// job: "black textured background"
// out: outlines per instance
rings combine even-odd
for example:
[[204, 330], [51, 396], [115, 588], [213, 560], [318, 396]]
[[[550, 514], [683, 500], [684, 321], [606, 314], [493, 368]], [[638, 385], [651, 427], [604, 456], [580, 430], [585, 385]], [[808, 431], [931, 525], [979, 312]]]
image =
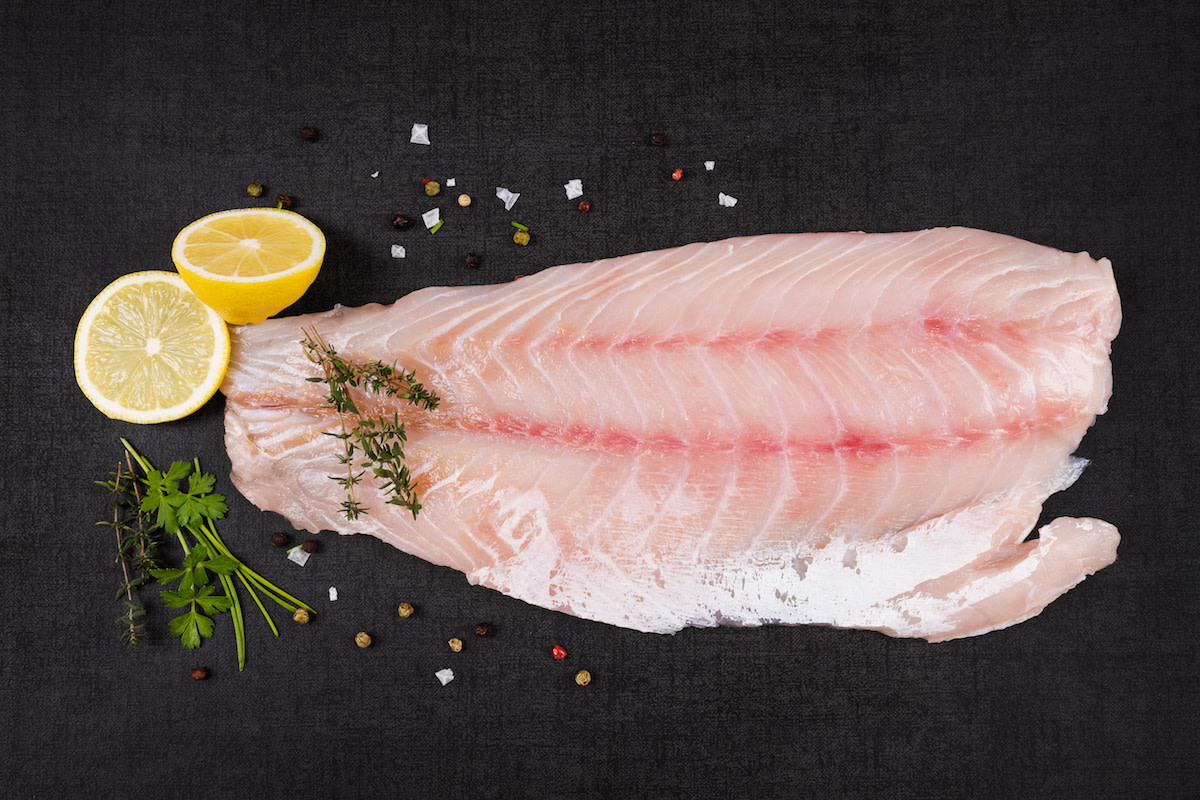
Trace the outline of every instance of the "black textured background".
[[[6, 1], [0, 8], [0, 232], [5, 498], [0, 545], [0, 795], [6, 798], [381, 797], [448, 798], [1189, 797], [1198, 795], [1198, 544], [1195, 520], [1197, 271], [1200, 246], [1200, 12], [1195, 2], [797, 3], [388, 3], [384, 2], [132, 3]], [[170, 244], [183, 225], [211, 211], [257, 204], [243, 190], [251, 180], [288, 194], [328, 235], [326, 267], [294, 312], [393, 299], [423, 285], [496, 282], [559, 264], [736, 235], [783, 231], [904, 230], [947, 224], [981, 227], [1113, 260], [1126, 319], [1114, 349], [1115, 397], [1079, 451], [1094, 462], [1076, 486], [1048, 502], [1047, 512], [1110, 519], [1124, 535], [1118, 561], [1024, 624], [982, 637], [937, 645], [821, 628], [716, 629], [647, 636], [528, 607], [364, 537], [321, 536], [323, 549], [301, 570], [266, 543], [286, 523], [247, 504], [228, 483], [220, 397], [184, 421], [146, 428], [104, 419], [76, 389], [71, 367], [73, 328], [89, 300], [112, 279], [136, 269], [171, 269]], [[195, 653], [167, 639], [166, 613], [151, 595], [150, 643], [132, 650], [118, 643], [117, 567], [98, 480], [120, 457], [120, 436], [161, 464], [198, 455], [231, 499], [223, 535], [249, 563], [317, 605], [322, 614], [305, 629], [284, 621], [279, 640], [249, 614], [249, 665], [238, 674], [228, 621]], [[436, 234], [391, 229], [391, 215], [428, 209], [420, 178], [458, 178], [441, 200], [446, 226]], [[562, 187], [579, 177], [594, 210], [580, 215]], [[511, 244], [511, 218], [534, 229], [529, 248]], [[510, 214], [493, 195], [496, 185], [522, 193]], [[428, 123], [431, 146], [409, 143], [412, 122]], [[402, 623], [393, 608], [407, 598], [422, 610]], [[486, 618], [497, 636], [476, 641], [469, 632]], [[442, 688], [432, 673], [452, 665], [458, 679]], [[353, 646], [356, 630], [376, 635], [370, 651]], [[465, 634], [466, 651], [450, 654], [445, 639]], [[585, 666], [596, 678], [584, 689], [570, 677]], [[476, 196], [469, 210], [452, 205], [458, 190]], [[563, 664], [547, 656], [555, 642], [571, 651]], [[202, 684], [187, 676], [200, 663], [213, 672]], [[661, 149], [644, 143], [658, 129], [671, 140]], [[300, 140], [301, 125], [319, 127], [318, 142]], [[739, 198], [734, 209], [717, 205], [718, 191]], [[479, 270], [464, 267], [466, 251], [483, 256]]]

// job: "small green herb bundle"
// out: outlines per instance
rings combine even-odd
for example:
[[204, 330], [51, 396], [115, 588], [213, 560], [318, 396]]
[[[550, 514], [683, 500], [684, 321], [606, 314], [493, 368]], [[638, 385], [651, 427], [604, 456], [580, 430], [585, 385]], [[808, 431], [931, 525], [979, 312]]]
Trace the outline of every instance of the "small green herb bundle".
[[[141, 471], [139, 476], [130, 463], [129, 472], [123, 474], [120, 466], [112, 481], [100, 483], [114, 492], [114, 522], [117, 532], [125, 579], [123, 587], [127, 602], [133, 604], [132, 592], [149, 574], [164, 586], [179, 581], [175, 589], [161, 589], [161, 597], [170, 609], [185, 609], [170, 622], [170, 630], [188, 650], [199, 647], [203, 639], [213, 636], [215, 615], [230, 612], [237, 641], [239, 670], [245, 666], [245, 640], [244, 617], [234, 581], [235, 577], [249, 593], [277, 637], [279, 631], [259, 596], [259, 592], [291, 612], [301, 607], [314, 614], [315, 610], [253, 571], [233, 555], [216, 530], [215, 521], [224, 517], [227, 509], [223, 496], [214, 492], [215, 476], [200, 471], [198, 459], [191, 463], [175, 461], [165, 473], [155, 468], [125, 440], [120, 440]], [[153, 559], [142, 557], [138, 536], [146, 536], [147, 552], [153, 554], [153, 534], [160, 530], [177, 536], [184, 553], [182, 569], [167, 569]], [[129, 556], [141, 574], [131, 578], [125, 560]], [[121, 619], [133, 626], [137, 614], [130, 612]], [[217, 576], [222, 593], [210, 582], [213, 575]], [[129, 630], [122, 634], [129, 640]], [[140, 638], [140, 627], [134, 638]]]
[[155, 555], [159, 543], [148, 513], [140, 508], [141, 492], [129, 457], [126, 453], [125, 464], [120, 463], [107, 481], [96, 481], [112, 494], [113, 520], [97, 523], [114, 529], [117, 543], [117, 559], [122, 571], [122, 581], [115, 598], [121, 602], [124, 610], [117, 622], [122, 626], [122, 641], [129, 645], [141, 645], [144, 632], [145, 609], [134, 593], [151, 577], [153, 571], [162, 568]]
[[344, 359], [321, 336], [313, 326], [304, 330], [303, 346], [309, 359], [321, 367], [323, 375], [311, 377], [306, 380], [325, 383], [328, 389], [325, 400], [339, 415], [340, 430], [325, 433], [343, 441], [344, 447], [337, 460], [347, 468], [345, 474], [330, 476], [347, 490], [347, 499], [340, 505], [347, 520], [354, 520], [368, 511], [356, 498], [355, 490], [368, 470], [380, 481], [383, 493], [390, 496], [387, 502], [407, 508], [415, 519], [421, 508], [415, 483], [407, 466], [403, 463], [407, 433], [398, 411], [389, 416], [368, 416], [361, 413], [350, 391], [355, 388], [400, 399], [425, 410], [436, 410], [440, 398], [418, 382], [414, 371], [383, 363], [377, 360], [362, 364]]

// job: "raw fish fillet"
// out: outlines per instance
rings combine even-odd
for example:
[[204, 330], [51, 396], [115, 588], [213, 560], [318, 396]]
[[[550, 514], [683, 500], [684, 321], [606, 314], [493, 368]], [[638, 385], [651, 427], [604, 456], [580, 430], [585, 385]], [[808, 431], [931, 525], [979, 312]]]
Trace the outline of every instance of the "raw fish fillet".
[[[690, 626], [818, 623], [937, 640], [980, 634], [1025, 620], [1115, 557], [1119, 536], [1113, 525], [1094, 519], [1057, 518], [1027, 542], [1047, 495], [1070, 486], [1084, 466], [1072, 453], [1111, 395], [1109, 351], [1121, 318], [1111, 264], [983, 231], [955, 228], [896, 234], [808, 234], [747, 237], [552, 268], [504, 285], [422, 289], [389, 306], [345, 308], [236, 328], [226, 381], [226, 439], [235, 484], [249, 500], [309, 531], [363, 532], [531, 604], [642, 631], [671, 632]], [[371, 490], [360, 496], [371, 512], [352, 524], [340, 515], [339, 441], [323, 433], [339, 429], [299, 341], [311, 325], [346, 359], [397, 361], [443, 398], [434, 413], [399, 405], [409, 428], [408, 463], [419, 481], [422, 510], [417, 519]]]

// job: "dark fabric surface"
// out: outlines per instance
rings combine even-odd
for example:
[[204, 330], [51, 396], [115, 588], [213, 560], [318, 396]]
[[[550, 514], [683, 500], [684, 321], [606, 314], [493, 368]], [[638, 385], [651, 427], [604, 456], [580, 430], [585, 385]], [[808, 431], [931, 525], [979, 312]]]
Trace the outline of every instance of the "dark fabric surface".
[[[0, 563], [0, 797], [178, 797], [1196, 797], [1199, 549], [1191, 506], [1196, 446], [1196, 255], [1200, 241], [1197, 105], [1200, 100], [1200, 15], [1194, 2], [1106, 3], [522, 3], [6, 3], [0, 6], [0, 233], [7, 498]], [[171, 269], [170, 244], [183, 225], [211, 211], [258, 204], [243, 189], [252, 180], [289, 195], [328, 235], [326, 268], [293, 312], [392, 299], [426, 285], [496, 282], [555, 265], [729, 236], [784, 231], [903, 230], [948, 224], [975, 226], [1113, 260], [1126, 318], [1113, 352], [1115, 396], [1079, 451], [1093, 462], [1076, 487], [1049, 500], [1046, 512], [1112, 520], [1123, 533], [1119, 559], [1024, 625], [941, 645], [821, 628], [714, 629], [646, 636], [526, 606], [367, 538], [321, 535], [322, 550], [300, 569], [266, 543], [286, 522], [255, 509], [229, 485], [220, 396], [187, 420], [147, 428], [104, 419], [76, 389], [71, 366], [74, 325], [94, 294], [130, 270]], [[158, 463], [199, 456], [231, 500], [222, 532], [238, 554], [322, 611], [307, 629], [284, 621], [279, 639], [248, 613], [249, 665], [239, 674], [228, 621], [195, 653], [167, 638], [167, 612], [147, 591], [149, 642], [137, 650], [120, 645], [113, 594], [120, 579], [98, 480], [116, 465], [123, 436]], [[420, 178], [453, 178], [477, 200], [467, 211], [443, 202], [444, 230], [395, 232], [391, 215], [425, 211]], [[580, 215], [562, 185], [578, 177], [594, 209]], [[534, 228], [529, 248], [511, 244], [511, 218]], [[522, 193], [510, 214], [493, 195], [496, 185]], [[428, 123], [431, 146], [409, 143], [412, 123]], [[496, 637], [476, 641], [469, 632], [480, 619], [495, 624]], [[402, 625], [393, 608], [404, 599], [422, 610]], [[371, 650], [353, 646], [358, 629], [376, 634]], [[443, 688], [432, 673], [449, 665], [458, 678]], [[596, 678], [582, 689], [570, 677], [586, 666]], [[445, 648], [450, 635], [468, 638], [462, 654]], [[213, 672], [202, 684], [187, 676], [200, 663]], [[301, 141], [301, 125], [320, 128], [317, 142]], [[571, 652], [560, 664], [547, 653], [558, 642]], [[654, 130], [670, 137], [665, 148], [645, 144]], [[717, 205], [718, 191], [739, 199], [734, 209]]]

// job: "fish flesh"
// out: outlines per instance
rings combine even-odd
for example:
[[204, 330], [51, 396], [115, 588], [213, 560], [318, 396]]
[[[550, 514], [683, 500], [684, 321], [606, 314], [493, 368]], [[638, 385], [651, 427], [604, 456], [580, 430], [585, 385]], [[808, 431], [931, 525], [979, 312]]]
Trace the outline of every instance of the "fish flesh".
[[[1084, 578], [1115, 561], [1119, 536], [1113, 524], [1089, 518], [1056, 518], [1031, 537], [1046, 497], [1071, 485], [1086, 463], [1072, 454], [1111, 396], [1110, 345], [1120, 326], [1120, 305], [1110, 262], [965, 227], [900, 233], [773, 234], [738, 238], [551, 268], [502, 285], [420, 289], [395, 302], [282, 318], [233, 329], [232, 359], [224, 382], [226, 439], [235, 486], [257, 507], [280, 513], [301, 530], [370, 534], [426, 561], [460, 570], [470, 580], [547, 609], [647, 632], [674, 632], [691, 625], [821, 624], [938, 641], [984, 633], [1028, 619]], [[408, 426], [407, 460], [423, 507], [416, 518], [372, 487], [358, 488], [368, 513], [351, 523], [340, 512], [346, 490], [337, 484], [340, 424], [300, 340], [311, 326], [346, 360], [397, 362], [442, 398], [434, 412], [363, 395], [359, 405], [370, 413], [399, 411]]]

